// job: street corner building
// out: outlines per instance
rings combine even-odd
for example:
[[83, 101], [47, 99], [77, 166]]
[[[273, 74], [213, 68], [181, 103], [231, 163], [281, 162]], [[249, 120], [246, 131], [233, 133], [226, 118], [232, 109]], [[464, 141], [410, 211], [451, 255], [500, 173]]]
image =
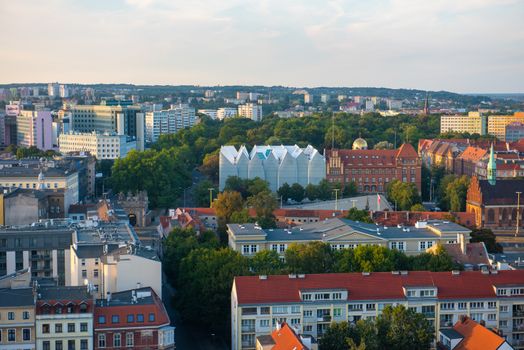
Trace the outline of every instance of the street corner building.
[[254, 146], [250, 153], [245, 146], [241, 146], [238, 151], [234, 146], [222, 146], [220, 151], [219, 166], [219, 191], [224, 189], [227, 179], [232, 176], [236, 176], [245, 179], [253, 179], [257, 177], [268, 182], [271, 190], [275, 192], [286, 183], [290, 185], [297, 183], [305, 187], [309, 184], [317, 184], [326, 177], [326, 158], [310, 145], [304, 148], [294, 145], [268, 146]]

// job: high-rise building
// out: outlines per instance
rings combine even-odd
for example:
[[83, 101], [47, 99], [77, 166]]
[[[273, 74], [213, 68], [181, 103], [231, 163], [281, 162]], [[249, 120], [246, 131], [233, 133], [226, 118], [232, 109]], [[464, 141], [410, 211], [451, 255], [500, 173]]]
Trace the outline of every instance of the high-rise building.
[[247, 92], [237, 92], [236, 95], [236, 99], [239, 100], [245, 101], [249, 99], [249, 93]]
[[524, 122], [515, 122], [508, 124], [505, 129], [505, 140], [506, 142], [510, 142], [519, 141], [520, 139], [524, 139]]
[[59, 135], [59, 149], [61, 153], [67, 153], [88, 152], [97, 159], [113, 159], [125, 157], [129, 151], [137, 148], [137, 143], [135, 138], [125, 135], [119, 135], [115, 133], [99, 133], [95, 132], [89, 133], [84, 133], [72, 132], [70, 133], [64, 133]]
[[68, 98], [69, 96], [69, 88], [64, 84], [60, 84], [59, 89], [59, 96], [62, 98]]
[[249, 154], [247, 150], [243, 145], [238, 151], [234, 146], [222, 146], [220, 151], [219, 168], [219, 189], [223, 190], [228, 177], [233, 176], [237, 176], [243, 179], [253, 179], [258, 177], [268, 182], [271, 190], [275, 192], [286, 183], [290, 185], [298, 183], [304, 187], [310, 184], [317, 185], [321, 180], [325, 179], [326, 169], [324, 156], [310, 145], [304, 148], [294, 145], [295, 146], [254, 146]]
[[52, 135], [52, 119], [51, 112], [47, 111], [21, 111], [16, 118], [17, 138], [17, 145], [28, 148], [33, 146], [43, 150], [49, 150], [53, 148]]
[[314, 99], [312, 94], [308, 93], [307, 93], [305, 94], [304, 95], [304, 104], [312, 104]]
[[182, 129], [196, 125], [199, 121], [195, 113], [195, 109], [185, 104], [180, 104], [178, 105], [172, 105], [169, 110], [165, 110], [149, 112], [145, 114], [145, 135], [147, 142], [156, 142], [161, 134], [172, 134]]
[[59, 95], [59, 86], [58, 82], [54, 82], [56, 83], [49, 83], [48, 86], [48, 96], [53, 97], [58, 97]]
[[198, 113], [206, 115], [210, 117], [210, 118], [214, 120], [217, 119], [217, 110], [215, 109], [200, 109], [199, 108]]
[[328, 94], [321, 94], [321, 97], [320, 98], [322, 103], [327, 103], [329, 101], [330, 97]]
[[251, 119], [255, 121], [261, 121], [263, 117], [262, 110], [262, 106], [254, 103], [246, 103], [248, 104], [239, 105], [238, 108], [238, 116], [243, 117]]
[[235, 277], [231, 293], [231, 346], [233, 350], [254, 349], [257, 337], [270, 334], [277, 322], [285, 322], [295, 328], [299, 334], [321, 339], [332, 322], [353, 322], [363, 319], [374, 319], [388, 306], [401, 305], [425, 316], [432, 325], [436, 337], [441, 328], [451, 328], [463, 314], [478, 322], [484, 321], [486, 327], [499, 329], [512, 346], [522, 346], [524, 309], [524, 270], [490, 271], [486, 269], [480, 271], [459, 271], [443, 272], [413, 271], [311, 274], [244, 276]]
[[486, 116], [482, 115], [478, 112], [469, 112], [468, 115], [442, 115], [440, 121], [440, 132], [443, 133], [451, 132], [466, 133], [484, 135], [486, 134]]
[[506, 126], [512, 123], [519, 122], [524, 123], [524, 112], [516, 112], [512, 115], [490, 115], [488, 118], [487, 132], [501, 140], [505, 141], [506, 131]]

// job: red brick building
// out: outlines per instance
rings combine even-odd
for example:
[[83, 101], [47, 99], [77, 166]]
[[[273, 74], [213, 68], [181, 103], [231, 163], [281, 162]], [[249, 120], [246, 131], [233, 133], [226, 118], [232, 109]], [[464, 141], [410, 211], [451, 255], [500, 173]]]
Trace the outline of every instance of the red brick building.
[[412, 145], [405, 143], [395, 150], [341, 149], [335, 149], [326, 151], [327, 164], [327, 170], [326, 174], [328, 182], [341, 182], [343, 185], [350, 182], [355, 182], [359, 193], [385, 193], [387, 184], [393, 180], [397, 179], [403, 182], [414, 183], [420, 194], [421, 188], [421, 159], [415, 150]]
[[151, 350], [174, 349], [174, 327], [170, 326], [170, 320], [166, 310], [161, 300], [150, 287], [109, 294], [106, 299], [96, 300], [94, 322], [94, 349], [144, 349]]

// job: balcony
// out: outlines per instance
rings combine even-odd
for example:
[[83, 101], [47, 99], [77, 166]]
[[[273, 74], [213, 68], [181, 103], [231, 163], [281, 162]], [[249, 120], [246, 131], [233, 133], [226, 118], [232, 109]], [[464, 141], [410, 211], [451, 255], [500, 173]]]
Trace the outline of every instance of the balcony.
[[513, 317], [524, 317], [524, 310], [516, 309], [518, 310], [513, 310]]
[[518, 325], [514, 325], [513, 327], [513, 331], [516, 332], [524, 332], [524, 324], [520, 324]]
[[331, 322], [332, 318], [330, 315], [323, 315], [325, 316], [320, 316], [317, 318], [317, 322]]
[[423, 315], [427, 318], [435, 318], [435, 312], [422, 312]]
[[251, 326], [242, 326], [241, 329], [242, 333], [254, 333], [255, 331], [255, 326], [253, 325]]

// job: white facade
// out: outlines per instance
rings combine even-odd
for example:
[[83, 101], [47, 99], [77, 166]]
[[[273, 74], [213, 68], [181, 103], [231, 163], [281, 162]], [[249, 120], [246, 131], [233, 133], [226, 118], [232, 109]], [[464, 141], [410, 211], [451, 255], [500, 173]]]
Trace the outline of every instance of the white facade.
[[255, 121], [261, 121], [263, 117], [262, 110], [262, 106], [257, 104], [251, 103], [246, 103], [248, 104], [239, 105], [238, 108], [238, 116], [243, 117], [251, 119]]
[[442, 115], [440, 121], [440, 133], [453, 132], [457, 132], [474, 134], [485, 135], [486, 131], [486, 117], [477, 112], [469, 112], [469, 115]]
[[57, 349], [57, 342], [61, 344], [63, 350], [68, 349], [93, 350], [93, 313], [65, 313], [63, 314], [57, 314], [37, 315], [35, 324], [36, 332], [36, 349], [46, 349], [53, 350]]
[[89, 152], [98, 159], [114, 159], [126, 156], [129, 151], [137, 148], [136, 140], [126, 135], [118, 135], [114, 133], [99, 133], [94, 132], [90, 133], [74, 133], [60, 134], [59, 139], [59, 149], [61, 153], [78, 152]]
[[247, 150], [243, 145], [238, 151], [234, 146], [221, 146], [219, 165], [219, 190], [223, 190], [228, 177], [235, 176], [246, 179], [252, 179], [258, 177], [268, 182], [271, 190], [276, 192], [283, 184], [287, 183], [290, 185], [297, 183], [305, 187], [309, 184], [317, 184], [326, 177], [326, 161], [324, 156], [319, 153], [316, 149], [309, 145], [305, 148], [301, 148], [297, 145], [291, 146], [280, 146], [255, 146], [249, 154]]
[[161, 134], [172, 134], [182, 129], [196, 125], [199, 121], [195, 113], [195, 109], [190, 107], [186, 104], [182, 104], [174, 106], [167, 110], [147, 112], [145, 116], [145, 128], [146, 140], [149, 142], [156, 142]]
[[217, 119], [217, 110], [213, 109], [200, 109], [199, 108], [198, 113], [203, 114], [208, 116], [212, 119], [214, 120]]
[[231, 108], [225, 107], [223, 108], [219, 108], [217, 111], [217, 119], [222, 120], [227, 118], [234, 117], [238, 115], [238, 111], [237, 108]]
[[59, 84], [57, 83], [49, 83], [48, 86], [48, 96], [50, 96], [57, 97], [59, 94]]
[[53, 148], [52, 135], [52, 119], [51, 112], [47, 111], [20, 111], [20, 114], [16, 117], [17, 131], [17, 141], [18, 145], [26, 148], [34, 146], [42, 150], [49, 150]]
[[69, 96], [69, 87], [68, 89], [67, 85], [61, 84], [59, 87], [59, 96], [63, 98], [68, 98]]

